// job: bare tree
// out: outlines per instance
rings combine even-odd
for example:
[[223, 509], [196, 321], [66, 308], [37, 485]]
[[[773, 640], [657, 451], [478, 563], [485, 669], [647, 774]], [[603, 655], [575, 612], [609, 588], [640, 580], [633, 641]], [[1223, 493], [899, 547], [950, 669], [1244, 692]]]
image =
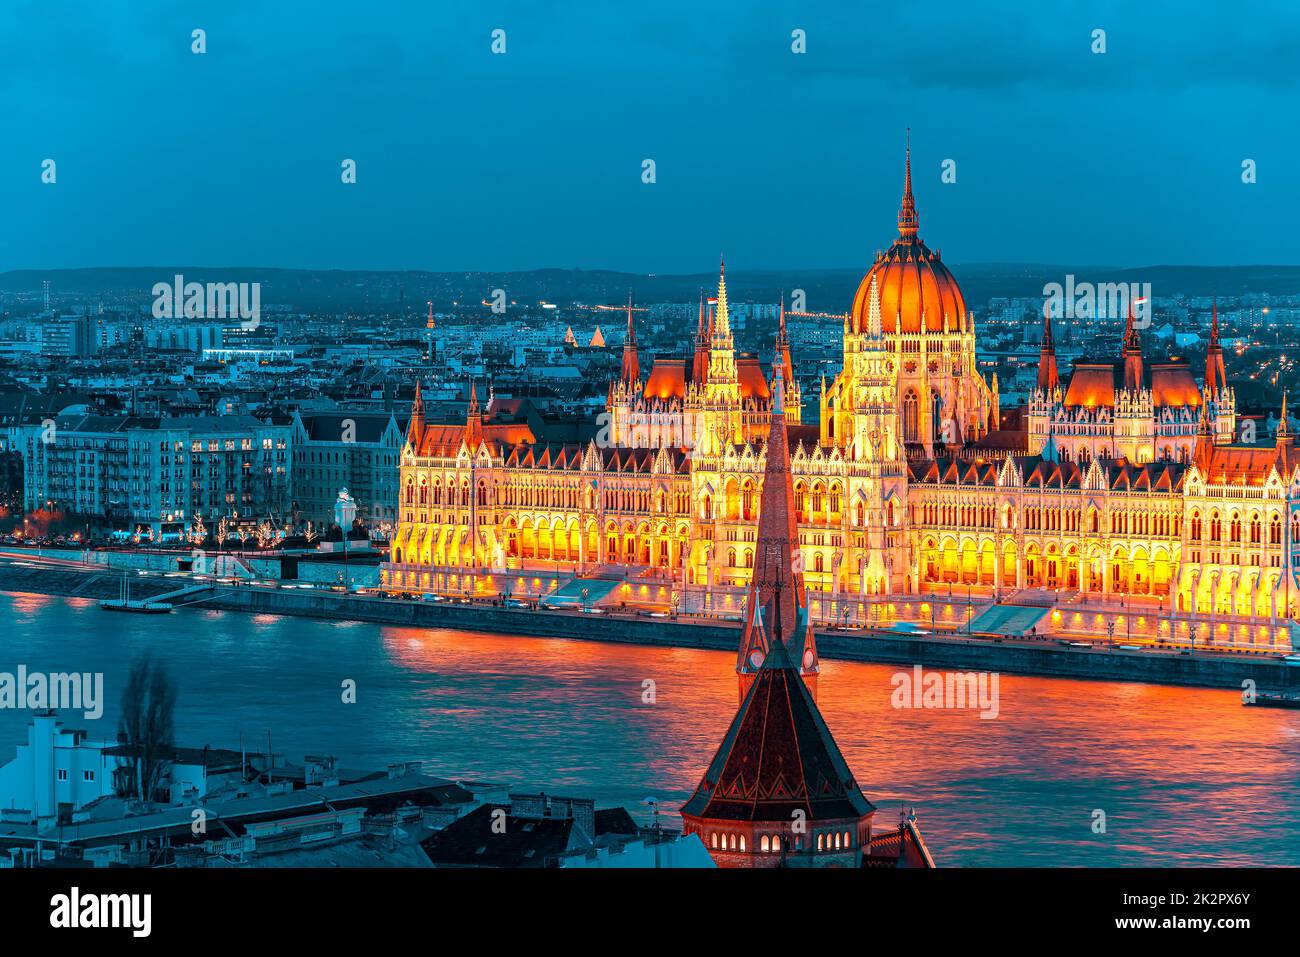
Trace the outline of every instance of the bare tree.
[[122, 714], [119, 725], [119, 742], [127, 748], [127, 774], [123, 775], [119, 785], [119, 796], [136, 798], [148, 802], [170, 768], [170, 756], [174, 747], [174, 726], [173, 719], [176, 694], [175, 685], [164, 665], [154, 662], [150, 653], [145, 651], [132, 665], [122, 697]]
[[205, 524], [204, 524], [201, 511], [195, 511], [189, 532], [187, 537], [191, 545], [197, 547], [202, 545], [207, 536], [207, 529]]

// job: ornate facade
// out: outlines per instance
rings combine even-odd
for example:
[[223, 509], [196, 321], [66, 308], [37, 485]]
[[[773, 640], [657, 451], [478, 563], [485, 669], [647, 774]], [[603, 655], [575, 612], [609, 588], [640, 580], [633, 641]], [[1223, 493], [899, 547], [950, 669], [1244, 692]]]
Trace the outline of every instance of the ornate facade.
[[539, 569], [671, 580], [676, 587], [740, 592], [764, 565], [756, 538], [774, 407], [789, 411], [786, 427], [799, 565], [805, 583], [829, 605], [878, 597], [961, 590], [997, 597], [1016, 589], [1041, 588], [1098, 597], [1138, 595], [1158, 599], [1173, 613], [1232, 615], [1275, 621], [1296, 615], [1296, 543], [1300, 541], [1300, 455], [1285, 427], [1271, 446], [1234, 445], [1236, 398], [1225, 380], [1216, 318], [1202, 383], [1185, 363], [1147, 363], [1131, 320], [1119, 363], [1079, 363], [1066, 383], [1058, 372], [1048, 322], [1038, 387], [1025, 410], [1026, 433], [998, 433], [1000, 396], [976, 369], [974, 325], [954, 276], [920, 239], [908, 159], [896, 241], [867, 270], [843, 323], [843, 370], [819, 391], [819, 423], [800, 423], [801, 394], [792, 374], [782, 306], [771, 379], [757, 357], [736, 355], [730, 327], [724, 269], [715, 303], [700, 304], [693, 352], [681, 358], [656, 358], [647, 375], [640, 364], [630, 307], [622, 368], [608, 395], [607, 419], [597, 439], [581, 445], [553, 443], [521, 426], [499, 423], [474, 400], [465, 425], [428, 425], [417, 407], [402, 455], [400, 521], [389, 568], [391, 586], [419, 590], [431, 572]]

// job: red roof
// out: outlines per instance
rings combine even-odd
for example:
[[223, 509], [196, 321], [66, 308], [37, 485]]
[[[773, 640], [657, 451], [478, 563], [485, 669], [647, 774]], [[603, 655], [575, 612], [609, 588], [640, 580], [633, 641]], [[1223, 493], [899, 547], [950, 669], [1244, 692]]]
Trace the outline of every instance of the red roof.
[[800, 810], [809, 822], [864, 819], [874, 813], [874, 807], [862, 793], [802, 678], [795, 669], [783, 642], [776, 642], [749, 690], [701, 782], [681, 811], [684, 818], [789, 824]]

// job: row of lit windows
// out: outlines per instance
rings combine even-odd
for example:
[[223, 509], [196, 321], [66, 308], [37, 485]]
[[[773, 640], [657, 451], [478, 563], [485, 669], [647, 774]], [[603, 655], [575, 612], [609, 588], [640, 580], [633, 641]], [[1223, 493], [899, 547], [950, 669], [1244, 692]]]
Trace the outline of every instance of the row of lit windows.
[[[826, 851], [851, 849], [853, 845], [853, 835], [851, 831], [824, 832], [816, 834], [816, 851]], [[710, 838], [710, 847], [715, 850], [747, 851], [746, 838], [743, 834], [712, 832]], [[782, 849], [782, 841], [780, 835], [762, 835], [759, 839], [758, 849], [759, 853], [779, 853]], [[794, 850], [802, 850], [802, 837], [795, 837], [794, 842]]]

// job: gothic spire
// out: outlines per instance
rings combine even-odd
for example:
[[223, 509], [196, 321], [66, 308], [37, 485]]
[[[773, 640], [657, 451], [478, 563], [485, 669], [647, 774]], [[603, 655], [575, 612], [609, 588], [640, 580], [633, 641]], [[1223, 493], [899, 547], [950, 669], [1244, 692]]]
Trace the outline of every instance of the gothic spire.
[[633, 315], [633, 302], [631, 290], [629, 292], [627, 311], [627, 324], [623, 348], [622, 363], [620, 376], [623, 382], [631, 386], [641, 379]]
[[776, 640], [784, 640], [792, 660], [799, 666], [814, 697], [819, 666], [802, 570], [784, 405], [784, 379], [781, 361], [776, 359], [773, 371], [773, 398], [766, 452], [764, 480], [760, 497], [754, 569], [746, 600], [746, 617], [738, 653], [737, 670], [742, 700]]
[[907, 135], [905, 157], [905, 179], [904, 190], [898, 218], [898, 224], [900, 236], [905, 239], [912, 239], [917, 235], [919, 223], [913, 193], [910, 160], [910, 128], [908, 128]]
[[776, 344], [776, 357], [786, 382], [792, 383], [794, 380], [788, 334], [785, 315], [784, 300], [784, 292], [782, 291], [780, 299], [778, 328]]
[[729, 321], [725, 276], [725, 257], [720, 262], [720, 268], [717, 301], [712, 333], [715, 340], [730, 340], [731, 336]]
[[1141, 390], [1143, 381], [1143, 362], [1140, 337], [1136, 327], [1132, 298], [1129, 298], [1123, 345], [1124, 373], [1124, 388], [1133, 392]]
[[867, 334], [871, 339], [879, 339], [883, 336], [880, 296], [877, 276], [873, 274], [868, 295], [869, 299]]
[[425, 428], [425, 414], [420, 381], [417, 378], [410, 418], [408, 425], [407, 438], [418, 455]]
[[1222, 348], [1220, 342], [1216, 297], [1212, 309], [1212, 321], [1207, 351], [1204, 387], [1207, 397], [1215, 395], [1226, 386], [1226, 372]]
[[1036, 387], [1049, 395], [1059, 386], [1059, 374], [1054, 345], [1050, 316], [1050, 304], [1045, 301], [1043, 323], [1043, 337]]

